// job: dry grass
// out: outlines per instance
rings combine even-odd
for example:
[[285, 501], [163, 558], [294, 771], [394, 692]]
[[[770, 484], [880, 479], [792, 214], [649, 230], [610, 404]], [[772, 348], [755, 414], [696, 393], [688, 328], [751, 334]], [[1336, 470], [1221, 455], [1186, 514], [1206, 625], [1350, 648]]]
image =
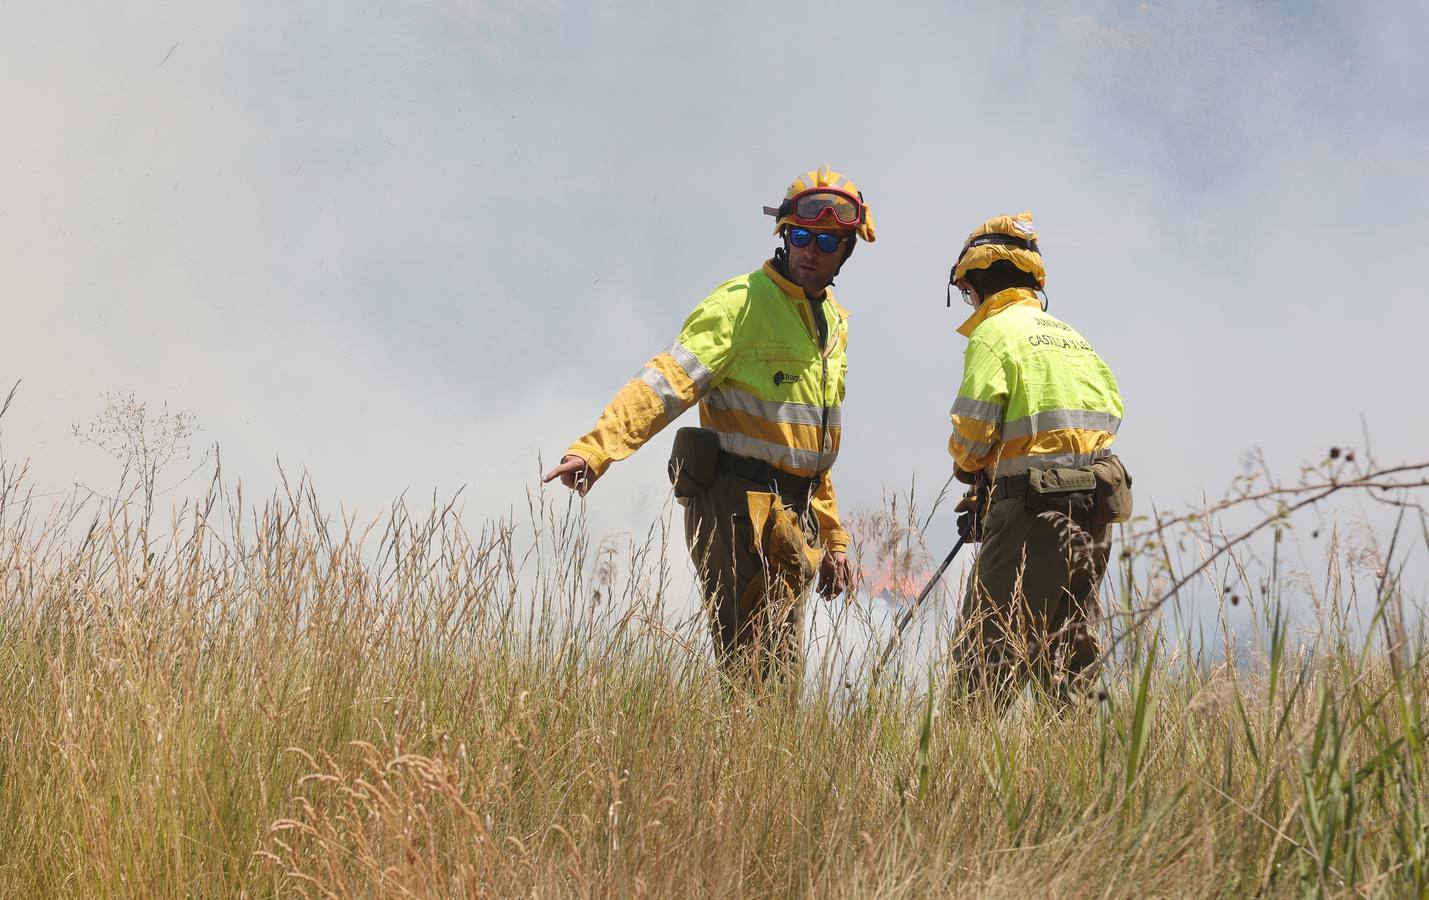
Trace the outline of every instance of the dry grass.
[[[665, 566], [684, 562], [661, 530], [621, 559], [584, 541], [578, 511], [552, 495], [535, 499], [522, 527], [503, 521], [469, 533], [449, 507], [415, 519], [400, 507], [370, 527], [326, 519], [305, 485], [251, 508], [218, 481], [154, 540], [122, 501], [78, 503], [43, 517], [26, 498], [23, 470], [5, 469], [0, 512], [0, 891], [4, 896], [817, 896], [896, 897], [1414, 895], [1429, 890], [1429, 792], [1424, 641], [1383, 558], [1369, 575], [1368, 605], [1381, 612], [1358, 638], [1345, 629], [1300, 647], [1273, 592], [1255, 598], [1265, 626], [1253, 664], [1238, 668], [1177, 656], [1147, 628], [1124, 642], [1097, 708], [1067, 712], [1028, 696], [1004, 716], [951, 694], [935, 666], [931, 691], [907, 693], [890, 681], [868, 686], [857, 702], [834, 702], [827, 682], [813, 682], [800, 698], [726, 699], [708, 664], [699, 621], [671, 625]], [[1127, 565], [1119, 602], [1145, 606], [1159, 574]], [[1322, 605], [1344, 605], [1344, 587], [1366, 577], [1343, 568], [1319, 593]]]

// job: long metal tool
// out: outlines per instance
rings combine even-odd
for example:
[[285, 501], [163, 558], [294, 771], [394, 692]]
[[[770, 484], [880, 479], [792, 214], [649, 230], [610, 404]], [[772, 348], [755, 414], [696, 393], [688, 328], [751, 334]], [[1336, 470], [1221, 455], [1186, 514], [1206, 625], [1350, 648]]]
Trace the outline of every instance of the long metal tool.
[[879, 660], [876, 672], [881, 672], [894, 648], [899, 642], [902, 634], [918, 608], [935, 586], [968, 539], [967, 533], [963, 533], [927, 584], [912, 603], [902, 612], [896, 625], [895, 630]]

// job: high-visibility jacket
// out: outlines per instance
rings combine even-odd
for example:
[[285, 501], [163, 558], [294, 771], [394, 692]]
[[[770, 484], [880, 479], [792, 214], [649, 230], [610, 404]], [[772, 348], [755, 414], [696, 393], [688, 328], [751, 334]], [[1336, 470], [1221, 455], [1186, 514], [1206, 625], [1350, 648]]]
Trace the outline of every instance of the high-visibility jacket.
[[1034, 291], [1015, 287], [990, 296], [957, 331], [968, 338], [963, 379], [951, 411], [952, 427], [949, 449], [959, 469], [969, 472], [986, 471], [994, 477], [1024, 473], [1033, 468], [1078, 468], [1109, 454], [1124, 411], [1117, 384], [1108, 366], [1081, 335], [1065, 323], [1043, 311]]
[[[821, 545], [830, 550], [845, 550], [849, 539], [840, 524], [835, 494], [828, 472], [839, 452], [846, 369], [847, 313], [826, 290], [823, 302], [810, 302], [803, 290], [766, 263], [761, 269], [723, 283], [694, 309], [672, 344], [649, 361], [613, 398], [591, 432], [571, 445], [568, 454], [582, 457], [598, 476], [613, 462], [628, 456], [698, 401], [701, 426], [717, 431], [722, 449], [803, 477], [823, 474], [810, 502], [819, 525]], [[826, 339], [821, 347], [814, 314], [824, 318]]]

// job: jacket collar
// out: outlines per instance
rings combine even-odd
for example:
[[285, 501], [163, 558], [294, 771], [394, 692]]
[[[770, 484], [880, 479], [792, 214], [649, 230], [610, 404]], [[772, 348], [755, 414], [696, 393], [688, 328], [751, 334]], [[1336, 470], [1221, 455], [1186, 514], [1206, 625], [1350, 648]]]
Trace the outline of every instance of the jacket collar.
[[964, 323], [957, 328], [958, 333], [969, 338], [973, 331], [987, 319], [1011, 307], [1027, 305], [1041, 310], [1041, 303], [1034, 291], [1026, 288], [1009, 288], [995, 294], [982, 303]]

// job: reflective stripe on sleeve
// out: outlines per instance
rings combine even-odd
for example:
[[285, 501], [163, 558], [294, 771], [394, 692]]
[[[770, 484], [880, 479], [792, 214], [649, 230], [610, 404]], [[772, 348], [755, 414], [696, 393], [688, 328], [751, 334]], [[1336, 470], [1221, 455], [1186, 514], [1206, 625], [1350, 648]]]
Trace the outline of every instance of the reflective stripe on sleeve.
[[637, 374], [637, 378], [653, 389], [663, 404], [667, 421], [672, 422], [687, 409], [685, 402], [678, 394], [664, 374], [652, 367], [646, 366]]
[[1044, 411], [1005, 423], [1001, 433], [1005, 440], [1021, 438], [1045, 431], [1070, 428], [1117, 433], [1121, 419], [1114, 414], [1098, 411], [1069, 409]]
[[988, 422], [1001, 423], [1006, 409], [1005, 405], [974, 399], [958, 395], [951, 409], [952, 415]]
[[678, 342], [674, 342], [664, 351], [676, 361], [696, 385], [699, 394], [703, 394], [709, 390], [712, 379], [712, 374], [693, 353]]
[[990, 453], [995, 445], [991, 442], [981, 443], [973, 443], [968, 441], [958, 434], [955, 430], [952, 434], [952, 441], [968, 456], [974, 458], [982, 457]]

